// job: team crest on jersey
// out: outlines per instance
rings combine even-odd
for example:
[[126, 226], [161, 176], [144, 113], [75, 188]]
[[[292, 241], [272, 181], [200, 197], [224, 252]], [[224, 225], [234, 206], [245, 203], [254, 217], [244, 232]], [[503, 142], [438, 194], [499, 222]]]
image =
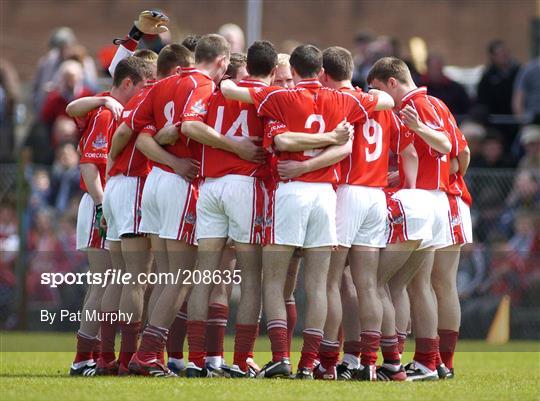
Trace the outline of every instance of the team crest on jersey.
[[95, 138], [95, 139], [92, 143], [93, 148], [96, 149], [102, 149], [107, 147], [107, 140], [105, 136], [101, 133]]
[[186, 223], [191, 224], [195, 224], [196, 218], [195, 214], [190, 212], [189, 212], [185, 215], [184, 219]]
[[208, 113], [207, 112], [207, 111], [204, 104], [202, 100], [198, 100], [191, 108], [191, 111], [200, 115]]

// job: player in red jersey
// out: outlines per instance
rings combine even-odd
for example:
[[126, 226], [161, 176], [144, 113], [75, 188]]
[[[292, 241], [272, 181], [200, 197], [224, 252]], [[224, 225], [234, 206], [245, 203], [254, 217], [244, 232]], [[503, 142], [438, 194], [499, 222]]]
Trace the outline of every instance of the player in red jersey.
[[[110, 110], [104, 107], [99, 107], [79, 122], [82, 134], [79, 146], [81, 153], [81, 187], [85, 193], [80, 201], [77, 223], [77, 250], [87, 250], [89, 261], [89, 268], [92, 273], [99, 272], [104, 273], [110, 265], [109, 253], [104, 249], [104, 233], [100, 233], [100, 224], [102, 213], [103, 189], [105, 185], [105, 174], [110, 138], [116, 127], [116, 123]], [[113, 85], [110, 93], [105, 94], [113, 97], [124, 105], [146, 84], [147, 76], [152, 74], [147, 63], [138, 58], [130, 57], [118, 64], [113, 80]], [[96, 365], [92, 357], [93, 348], [98, 342], [99, 322], [90, 322], [83, 318], [77, 337], [77, 354], [71, 368], [70, 375], [94, 376]], [[100, 310], [100, 304], [103, 293], [103, 287], [91, 285], [82, 313], [85, 317], [87, 311], [95, 311]]]
[[[362, 380], [376, 380], [375, 363], [379, 346], [382, 315], [382, 308], [377, 291], [377, 273], [379, 249], [386, 247], [386, 198], [382, 189], [387, 185], [387, 180], [390, 139], [404, 134], [406, 130], [391, 110], [374, 112], [369, 120], [355, 126], [355, 135], [352, 144], [327, 150], [315, 157], [304, 162], [288, 161], [281, 162], [278, 167], [281, 178], [289, 179], [326, 166], [340, 160], [341, 174], [337, 191], [337, 229], [339, 248], [333, 252], [327, 286], [328, 292], [328, 313], [320, 353], [321, 363], [315, 373], [316, 378], [335, 380], [356, 378]], [[362, 362], [353, 353], [347, 355], [336, 373], [336, 365], [339, 355], [339, 329], [342, 319], [342, 300], [340, 294], [341, 281], [350, 278], [354, 281], [356, 295], [354, 303], [359, 304], [359, 323], [362, 330], [357, 348], [362, 351]], [[330, 47], [323, 52], [323, 73], [320, 78], [323, 85], [334, 89], [354, 93], [362, 90], [353, 88], [351, 82], [353, 67], [353, 59], [349, 51], [340, 47]], [[411, 143], [400, 150], [401, 156], [407, 161], [416, 157], [414, 147]], [[347, 257], [349, 257], [351, 275], [344, 275]], [[352, 152], [345, 151], [347, 146], [352, 146]], [[354, 340], [358, 339], [358, 333], [352, 333]]]
[[447, 195], [450, 206], [450, 213], [449, 217], [452, 230], [452, 245], [436, 250], [435, 254], [431, 279], [437, 300], [439, 348], [440, 359], [436, 365], [440, 379], [454, 378], [453, 358], [458, 338], [461, 318], [461, 312], [457, 286], [457, 275], [461, 246], [472, 242], [472, 225], [470, 211], [472, 200], [464, 180], [464, 176], [467, 170], [470, 160], [470, 152], [465, 138], [457, 126], [455, 119], [447, 109], [441, 105], [441, 109], [446, 109], [447, 113], [443, 118], [450, 122], [452, 149], [449, 156], [452, 161], [457, 161], [453, 171], [452, 166]]
[[[228, 66], [229, 50], [226, 41], [218, 35], [204, 35], [197, 45], [195, 53], [196, 68], [183, 69], [181, 78], [170, 77], [156, 84], [135, 113], [129, 128], [138, 131], [145, 129], [147, 133], [141, 132], [135, 145], [155, 163], [147, 179], [143, 193], [141, 231], [156, 235], [165, 240], [169, 267], [169, 271], [176, 275], [179, 269], [186, 270], [192, 269], [195, 263], [196, 255], [193, 245], [195, 238], [195, 207], [197, 196], [197, 186], [177, 175], [169, 164], [171, 159], [182, 158], [196, 159], [200, 159], [200, 148], [197, 143], [183, 137], [174, 143], [161, 148], [151, 135], [167, 124], [171, 125], [176, 123], [195, 137], [210, 138], [206, 141], [213, 145], [228, 146], [236, 151], [240, 146], [235, 142], [216, 133], [209, 133], [203, 129], [198, 129], [207, 112], [208, 102], [215, 88], [214, 80], [219, 81]], [[157, 359], [157, 355], [162, 351], [168, 334], [168, 330], [186, 295], [188, 289], [181, 281], [164, 287], [151, 313], [149, 324], [144, 332], [139, 350], [133, 357], [129, 365], [131, 371], [138, 374], [159, 376], [172, 374]]]
[[[449, 167], [448, 154], [451, 150], [450, 134], [451, 128], [443, 116], [445, 112], [442, 103], [427, 95], [426, 88], [417, 88], [405, 63], [399, 59], [387, 57], [376, 62], [368, 75], [368, 82], [371, 86], [385, 91], [391, 95], [400, 111], [400, 115], [405, 125], [415, 133], [414, 143], [419, 160], [416, 188], [422, 190], [423, 197], [417, 197], [415, 201], [407, 200], [403, 191], [397, 192], [393, 197], [394, 205], [388, 204], [392, 211], [391, 222], [391, 235], [399, 237], [395, 246], [387, 247], [397, 251], [392, 254], [386, 253], [386, 260], [381, 260], [383, 284], [388, 281], [395, 311], [395, 326], [399, 334], [406, 332], [411, 311], [416, 341], [416, 350], [413, 362], [406, 366], [407, 380], [438, 380], [436, 368], [438, 352], [436, 299], [431, 285], [431, 273], [433, 265], [434, 250], [451, 244], [449, 221], [448, 222], [449, 203], [445, 192], [449, 184]], [[409, 224], [409, 217], [423, 210], [429, 210], [431, 238], [426, 238], [430, 234], [417, 235], [418, 227], [414, 224]], [[399, 352], [392, 357], [386, 358], [382, 368], [393, 370], [400, 368]], [[412, 229], [414, 236], [408, 234]]]
[[[274, 358], [260, 372], [261, 377], [285, 376], [290, 369], [290, 363], [286, 357], [286, 315], [283, 293], [284, 284], [291, 257], [295, 247], [304, 247], [307, 308], [302, 355], [296, 377], [300, 379], [313, 378], [313, 362], [317, 355], [322, 336], [327, 307], [326, 300], [326, 279], [329, 267], [331, 248], [337, 244], [335, 225], [336, 198], [332, 186], [338, 179], [338, 166], [330, 166], [303, 175], [291, 181], [279, 183], [275, 193], [275, 209], [271, 224], [273, 229], [267, 245], [263, 248], [263, 282], [264, 304]], [[277, 149], [281, 151], [278, 159], [303, 161], [319, 154], [320, 142], [312, 141], [316, 133], [322, 134], [333, 129], [343, 120], [354, 122], [368, 119], [371, 112], [377, 108], [392, 108], [393, 102], [387, 97], [382, 95], [380, 100], [372, 94], [349, 94], [323, 88], [317, 79], [322, 67], [322, 53], [315, 46], [305, 45], [296, 48], [290, 58], [291, 69], [296, 85], [295, 89], [269, 88], [252, 88], [248, 90], [229, 84], [221, 86], [226, 97], [231, 97], [255, 104], [259, 114], [280, 121], [291, 131], [301, 132], [306, 130], [314, 134], [303, 135], [303, 139], [297, 143], [292, 135], [277, 131], [274, 140]]]

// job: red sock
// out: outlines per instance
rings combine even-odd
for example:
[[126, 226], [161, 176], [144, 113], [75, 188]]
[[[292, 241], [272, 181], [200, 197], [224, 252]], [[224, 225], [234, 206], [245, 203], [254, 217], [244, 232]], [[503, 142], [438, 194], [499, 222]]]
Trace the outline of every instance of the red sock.
[[229, 310], [228, 306], [214, 303], [214, 304], [209, 305], [208, 313], [207, 328], [206, 347], [207, 351], [207, 356], [214, 357], [223, 356], [223, 345]]
[[323, 368], [326, 370], [336, 366], [339, 358], [340, 345], [338, 341], [332, 341], [323, 339], [320, 344], [319, 352], [320, 362]]
[[77, 342], [76, 355], [74, 361], [74, 363], [91, 360], [93, 351], [99, 341], [96, 337], [90, 337], [82, 333], [78, 332], [77, 335]]
[[382, 336], [380, 341], [383, 358], [383, 362], [385, 363], [397, 365], [401, 363], [400, 352], [399, 354], [398, 338], [397, 334], [392, 336]]
[[138, 341], [142, 323], [140, 322], [133, 322], [129, 323], [124, 321], [118, 323], [119, 324], [121, 335], [121, 343], [119, 357], [119, 362], [123, 367], [127, 368], [130, 360], [135, 352], [137, 351]]
[[432, 371], [436, 369], [436, 365], [437, 355], [439, 351], [438, 348], [438, 342], [436, 338], [431, 339], [429, 338], [415, 338], [416, 345], [414, 357], [414, 361], [418, 362], [425, 366]]
[[[118, 324], [117, 320], [113, 322], [111, 321], [115, 319], [106, 319], [100, 322], [101, 338], [102, 348], [101, 357], [107, 364], [116, 359], [115, 352], [115, 341]], [[109, 313], [114, 313], [117, 315], [117, 311], [113, 312], [106, 312]]]
[[155, 360], [159, 360], [158, 354], [163, 351], [166, 341], [168, 334], [168, 330], [164, 328], [153, 326], [149, 324], [145, 329], [143, 333], [140, 346], [137, 352], [137, 358], [143, 362], [149, 362]]
[[404, 332], [397, 331], [398, 343], [398, 350], [400, 354], [403, 354], [405, 346], [405, 342], [407, 337], [407, 333], [405, 332]]
[[314, 361], [317, 357], [323, 335], [322, 330], [312, 328], [308, 328], [303, 330], [303, 345], [301, 353], [301, 358], [299, 364], [299, 368], [306, 368], [312, 370]]
[[181, 309], [176, 316], [170, 328], [169, 333], [168, 339], [166, 344], [167, 352], [169, 358], [182, 359], [183, 357], [183, 346], [185, 338], [186, 333], [187, 313], [187, 302], [184, 302]]
[[206, 337], [207, 325], [205, 321], [187, 321], [187, 331], [189, 354], [189, 362], [193, 362], [196, 366], [200, 368], [204, 368], [205, 363], [206, 349]]
[[361, 364], [364, 366], [375, 365], [377, 361], [377, 354], [380, 344], [381, 337], [381, 333], [377, 331], [371, 331], [366, 330], [361, 332], [360, 338], [361, 348]]
[[349, 354], [354, 356], [358, 358], [360, 357], [361, 350], [360, 341], [345, 341], [343, 345], [343, 348], [344, 354]]
[[101, 339], [97, 338], [97, 340], [94, 347], [92, 351], [92, 358], [95, 362], [96, 361], [100, 358], [101, 358]]
[[443, 362], [449, 369], [453, 368], [453, 361], [455, 350], [459, 335], [459, 332], [451, 330], [439, 330], [438, 332], [440, 339], [440, 356]]
[[287, 335], [287, 321], [279, 319], [275, 319], [267, 322], [267, 330], [269, 338], [271, 343], [272, 357], [273, 362], [279, 362], [284, 358], [288, 358]]
[[436, 356], [436, 366], [443, 364], [442, 359], [440, 353], [440, 337], [439, 335], [436, 337], [439, 351]]
[[[254, 359], [254, 346], [255, 342], [254, 341], [252, 349], [248, 352], [248, 358]], [[259, 335], [259, 326], [260, 322], [258, 322], [256, 326], [255, 339], [255, 341], [258, 337]]]
[[249, 356], [250, 351], [253, 352], [254, 343], [256, 339], [258, 324], [248, 325], [250, 324], [237, 324], [236, 327], [235, 339], [234, 352], [234, 364], [238, 366], [245, 373], [247, 369], [246, 361]]
[[292, 340], [294, 334], [294, 330], [297, 322], [297, 311], [296, 306], [294, 298], [293, 300], [288, 300], [285, 304], [286, 308], [287, 324], [287, 342], [288, 356], [290, 357], [291, 348]]

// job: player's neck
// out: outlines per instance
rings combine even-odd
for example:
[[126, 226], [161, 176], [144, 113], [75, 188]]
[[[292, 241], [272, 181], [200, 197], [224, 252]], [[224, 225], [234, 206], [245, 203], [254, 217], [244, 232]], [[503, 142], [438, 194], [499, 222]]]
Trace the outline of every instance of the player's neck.
[[408, 83], [399, 87], [398, 94], [400, 100], [398, 105], [397, 103], [396, 106], [400, 107], [401, 105], [401, 99], [403, 99], [407, 94], [416, 89], [417, 89], [417, 86], [413, 83]]
[[204, 73], [210, 77], [213, 80], [217, 82], [221, 79], [221, 76], [217, 76], [219, 75], [217, 70], [214, 66], [205, 63], [195, 64], [194, 68]]
[[112, 87], [110, 91], [110, 95], [123, 105], [125, 105], [128, 101], [127, 97], [120, 88], [114, 87]]
[[327, 84], [329, 88], [338, 90], [343, 89], [352, 89], [354, 88], [351, 81], [349, 80], [336, 81], [332, 80], [328, 80]]
[[262, 82], [268, 85], [270, 85], [272, 82], [272, 77], [270, 76], [259, 76], [249, 75], [246, 79], [254, 80]]

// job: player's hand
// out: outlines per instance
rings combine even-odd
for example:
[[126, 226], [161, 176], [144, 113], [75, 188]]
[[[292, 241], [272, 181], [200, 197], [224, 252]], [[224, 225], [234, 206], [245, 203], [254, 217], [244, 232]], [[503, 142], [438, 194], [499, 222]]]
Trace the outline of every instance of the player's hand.
[[225, 76], [220, 82], [220, 89], [222, 92], [226, 92], [229, 90], [233, 90], [238, 86], [230, 79], [225, 79]]
[[113, 115], [115, 120], [120, 120], [124, 108], [122, 104], [112, 97], [108, 96], [107, 95], [104, 99], [104, 106], [111, 111]]
[[175, 125], [172, 125], [161, 128], [158, 132], [154, 137], [157, 143], [161, 145], [170, 145], [176, 143], [179, 137], [178, 129]]
[[349, 123], [345, 120], [339, 124], [331, 133], [332, 136], [335, 140], [335, 145], [342, 145], [346, 143], [353, 138], [354, 134], [354, 126]]
[[196, 160], [188, 158], [177, 158], [174, 163], [170, 167], [173, 169], [175, 173], [181, 176], [188, 181], [191, 181], [196, 178], [199, 173], [200, 169], [200, 162]]
[[458, 172], [459, 170], [459, 163], [457, 158], [451, 158], [450, 163], [450, 174], [454, 174]]
[[422, 123], [416, 110], [408, 104], [405, 108], [400, 111], [400, 116], [403, 122], [408, 128], [414, 132], [417, 132], [420, 128]]
[[304, 174], [308, 171], [307, 170], [303, 162], [290, 160], [279, 160], [277, 167], [278, 173], [281, 179], [286, 180], [295, 178]]
[[168, 31], [167, 25], [170, 19], [163, 13], [159, 11], [155, 10], [145, 10], [139, 14], [138, 20], [134, 21], [135, 27], [145, 34], [156, 35], [163, 33]]
[[399, 185], [400, 181], [399, 173], [398, 171], [394, 171], [392, 172], [388, 172], [387, 178], [389, 187], [396, 187]]
[[98, 230], [100, 237], [105, 238], [106, 234], [107, 226], [105, 218], [103, 215], [102, 204], [99, 204], [95, 205], [95, 228], [98, 229]]
[[237, 143], [236, 148], [236, 154], [241, 158], [245, 160], [257, 163], [264, 163], [266, 160], [266, 153], [264, 149], [258, 144], [262, 139], [258, 137], [241, 137], [236, 139]]

